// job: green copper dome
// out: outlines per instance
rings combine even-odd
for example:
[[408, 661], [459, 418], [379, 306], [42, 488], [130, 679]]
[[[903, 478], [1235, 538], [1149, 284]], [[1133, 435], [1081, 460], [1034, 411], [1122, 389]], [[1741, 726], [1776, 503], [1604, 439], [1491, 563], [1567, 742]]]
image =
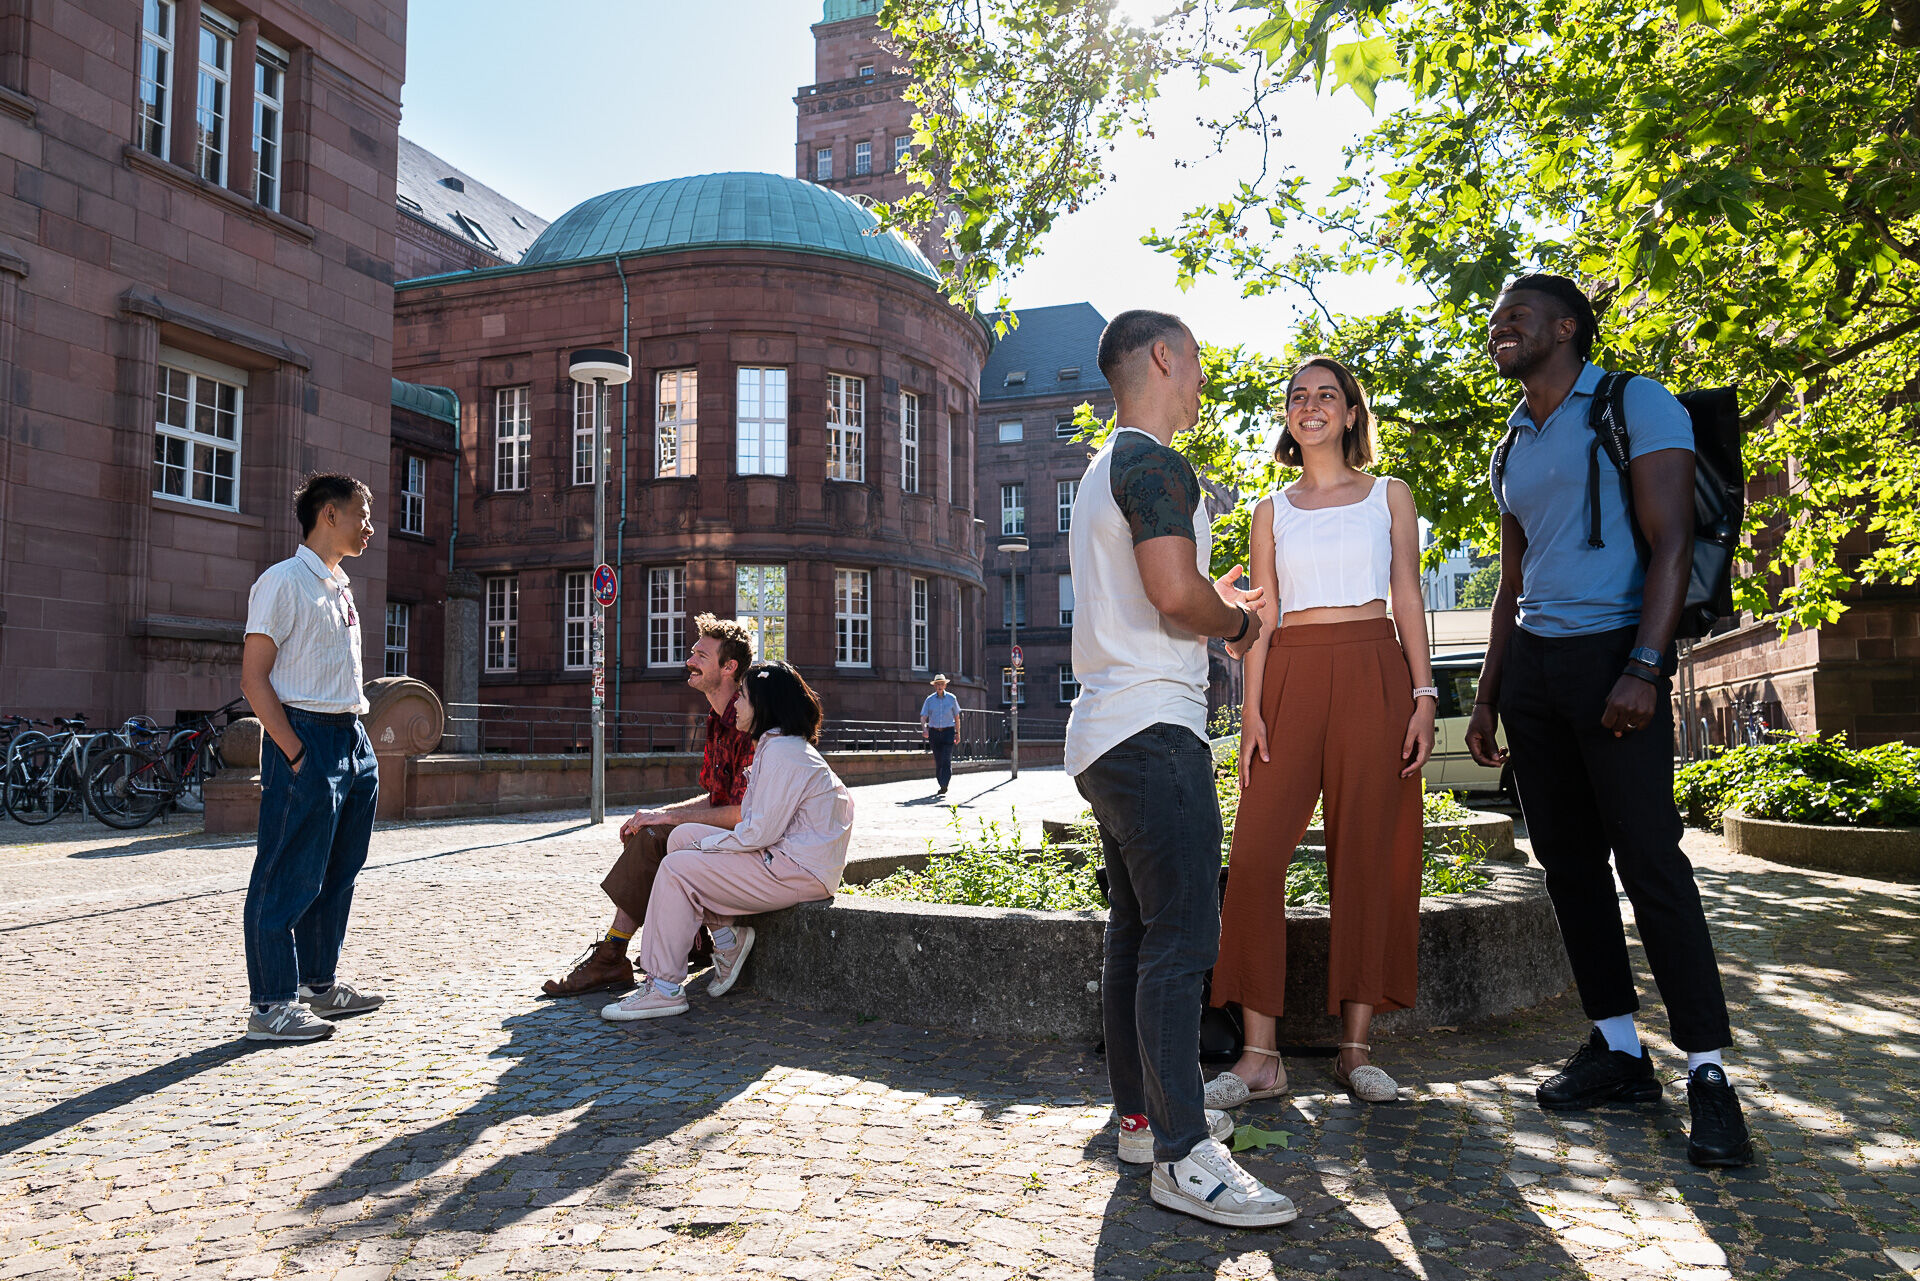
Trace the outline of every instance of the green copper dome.
[[877, 15], [880, 5], [880, 0], [825, 0], [822, 23], [830, 23], [849, 20], [856, 17]]
[[582, 202], [556, 220], [534, 241], [521, 260], [521, 267], [549, 266], [602, 257], [728, 247], [781, 249], [872, 263], [936, 284], [939, 274], [922, 253], [894, 233], [876, 233], [876, 216], [852, 200], [809, 182], [771, 174], [735, 172], [686, 177], [612, 191]]

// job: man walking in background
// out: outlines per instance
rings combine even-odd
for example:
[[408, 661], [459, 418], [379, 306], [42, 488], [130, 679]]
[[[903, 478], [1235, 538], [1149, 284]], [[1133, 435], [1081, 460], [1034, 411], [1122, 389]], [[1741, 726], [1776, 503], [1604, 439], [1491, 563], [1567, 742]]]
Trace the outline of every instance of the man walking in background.
[[1090, 462], [1073, 505], [1069, 550], [1076, 598], [1071, 659], [1082, 686], [1066, 728], [1065, 767], [1093, 811], [1104, 852], [1110, 905], [1102, 985], [1108, 1071], [1120, 1122], [1120, 1159], [1153, 1165], [1151, 1196], [1161, 1206], [1229, 1227], [1271, 1226], [1297, 1217], [1291, 1201], [1242, 1171], [1220, 1140], [1233, 1132], [1230, 1119], [1205, 1109], [1198, 1057], [1203, 981], [1218, 952], [1222, 827], [1206, 730], [1209, 636], [1222, 636], [1237, 659], [1260, 638], [1259, 592], [1236, 589], [1242, 568], [1209, 582], [1211, 528], [1198, 478], [1170, 440], [1197, 422], [1204, 379], [1195, 338], [1178, 318], [1159, 312], [1129, 310], [1110, 322], [1099, 339], [1098, 364], [1116, 399], [1116, 432]]
[[[703, 613], [694, 620], [698, 636], [686, 659], [687, 686], [705, 697], [709, 710], [700, 781], [705, 793], [658, 809], [637, 809], [621, 828], [623, 851], [601, 886], [617, 908], [612, 926], [563, 977], [545, 981], [542, 994], [555, 997], [602, 991], [624, 991], [635, 984], [628, 952], [632, 937], [644, 924], [649, 896], [673, 827], [688, 822], [728, 829], [738, 825], [754, 741], [735, 726], [735, 695], [752, 658], [750, 633], [742, 623]], [[712, 952], [704, 928], [693, 952], [702, 961]]]
[[294, 497], [303, 542], [294, 556], [267, 569], [250, 590], [240, 686], [263, 730], [257, 848], [242, 918], [252, 1009], [246, 1029], [247, 1040], [297, 1042], [325, 1039], [335, 1030], [327, 1019], [377, 1008], [385, 998], [361, 993], [335, 975], [358, 873], [367, 858], [378, 793], [378, 763], [358, 716], [369, 709], [362, 687], [361, 628], [342, 560], [363, 554], [373, 535], [368, 486], [348, 475], [312, 474]]
[[920, 713], [923, 736], [929, 744], [935, 759], [937, 795], [945, 796], [950, 783], [952, 750], [956, 740], [959, 705], [956, 697], [947, 692], [948, 680], [945, 674], [938, 674], [930, 681], [933, 691], [924, 701]]

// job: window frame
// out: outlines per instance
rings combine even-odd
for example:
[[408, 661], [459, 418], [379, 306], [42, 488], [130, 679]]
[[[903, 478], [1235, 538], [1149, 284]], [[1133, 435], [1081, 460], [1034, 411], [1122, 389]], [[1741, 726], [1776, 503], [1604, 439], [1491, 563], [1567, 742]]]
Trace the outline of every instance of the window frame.
[[562, 572], [561, 583], [563, 631], [561, 653], [563, 670], [573, 672], [591, 670], [591, 621], [594, 607], [590, 588], [591, 572], [584, 570]]
[[833, 147], [816, 148], [814, 181], [819, 182], [830, 181], [833, 177]]
[[920, 395], [914, 392], [902, 391], [900, 408], [902, 463], [901, 487], [903, 492], [917, 494], [921, 492], [920, 453]]
[[1056, 479], [1057, 533], [1071, 533], [1071, 516], [1073, 505], [1076, 499], [1081, 478]]
[[[225, 15], [210, 7], [202, 7], [200, 29], [195, 47], [196, 71], [195, 104], [194, 172], [203, 179], [223, 187], [227, 184], [231, 158], [233, 58], [237, 32]], [[205, 57], [207, 39], [212, 38], [216, 61], [210, 64]], [[216, 172], [208, 172], [210, 157], [214, 159]]]
[[[171, 108], [172, 91], [178, 70], [177, 47], [177, 11], [172, 0], [142, 0], [140, 61], [136, 73], [136, 101], [134, 107], [136, 131], [135, 145], [144, 152], [163, 160], [170, 158], [173, 122]], [[148, 25], [149, 16], [164, 20], [164, 32]], [[148, 86], [152, 86], [154, 112], [149, 112]]]
[[1025, 481], [1002, 482], [1000, 487], [1001, 507], [1001, 537], [1024, 536], [1027, 531], [1025, 512]]
[[[685, 662], [679, 643], [684, 631], [686, 618], [686, 565], [678, 564], [649, 567], [647, 577], [647, 666], [651, 671], [682, 666]], [[661, 609], [663, 583], [665, 587], [665, 609]]]
[[864, 481], [865, 395], [865, 376], [830, 371], [826, 376], [826, 476], [828, 480], [859, 483]]
[[1019, 706], [1024, 707], [1028, 705], [1028, 690], [1030, 683], [1026, 678], [1025, 667], [1015, 668], [1009, 664], [1001, 667], [1001, 706], [1012, 706], [1015, 701], [1014, 695], [1017, 690]]
[[[249, 378], [246, 371], [163, 346], [157, 356], [154, 407], [155, 456], [151, 490], [152, 496], [218, 511], [241, 511], [246, 406]], [[233, 392], [229, 416], [234, 427], [231, 438], [219, 435], [218, 424], [222, 411], [218, 398], [208, 407], [214, 415], [215, 431], [203, 431], [198, 425], [201, 407], [200, 390], [203, 382]], [[216, 493], [220, 480], [229, 482], [231, 502], [194, 496], [200, 476], [208, 477], [208, 493]], [[166, 421], [169, 400], [181, 403], [184, 422], [177, 424]], [[164, 478], [173, 471], [181, 475], [181, 490], [177, 493], [165, 489]], [[172, 394], [169, 372], [182, 378], [180, 396]], [[204, 450], [211, 456], [211, 465], [203, 468], [198, 464]], [[223, 476], [219, 463], [224, 455], [228, 470]], [[177, 442], [179, 450], [170, 450], [167, 441]]]
[[517, 574], [487, 576], [485, 583], [484, 605], [485, 617], [485, 633], [483, 660], [483, 671], [489, 673], [509, 673], [518, 671], [519, 588]]
[[1003, 617], [1001, 628], [1006, 629], [1011, 628], [1016, 617], [1021, 628], [1029, 627], [1028, 590], [1027, 574], [1023, 572], [999, 574], [999, 579], [1002, 587]]
[[[735, 618], [747, 627], [753, 638], [753, 652], [756, 660], [785, 660], [788, 652], [788, 580], [786, 563], [735, 563]], [[769, 584], [776, 573], [778, 577], [779, 608], [777, 613], [768, 607]]]
[[[386, 602], [383, 634], [383, 676], [408, 676], [410, 640], [410, 603], [390, 600]], [[399, 638], [397, 646], [395, 642], [396, 630]]]
[[[590, 486], [596, 483], [598, 467], [594, 451], [594, 420], [596, 384], [573, 381], [572, 425], [570, 434], [572, 467], [570, 483], [574, 486]], [[583, 460], [586, 473], [583, 477]]]
[[870, 140], [859, 140], [854, 145], [852, 164], [852, 176], [869, 176], [872, 172], [872, 149]]
[[1055, 424], [1055, 440], [1072, 440], [1077, 434], [1075, 419], [1071, 416], [1064, 418], [1057, 418]]
[[[530, 486], [531, 431], [531, 386], [527, 384], [496, 388], [494, 424], [495, 429], [494, 484], [494, 492], [525, 492]], [[502, 461], [511, 458], [512, 483], [502, 483]], [[510, 397], [516, 402], [515, 415], [509, 420], [507, 409]], [[518, 428], [513, 434], [504, 434], [503, 430], [510, 422]]]
[[[253, 195], [257, 203], [270, 210], [279, 211], [283, 193], [284, 133], [291, 58], [283, 51], [261, 40], [257, 48], [254, 69], [252, 152], [254, 169]], [[269, 93], [263, 78], [269, 74], [278, 79], [279, 93]]]
[[898, 172], [903, 169], [903, 162], [910, 154], [912, 138], [911, 134], [895, 135], [892, 140], [893, 148], [893, 171]]
[[400, 532], [424, 537], [424, 514], [426, 491], [426, 460], [419, 455], [407, 453], [402, 455], [401, 504], [398, 526]]
[[872, 571], [835, 566], [834, 572], [835, 638], [835, 668], [868, 669], [872, 667]]
[[[997, 429], [997, 443], [1021, 443], [1024, 439], [1024, 419], [1019, 419], [998, 420]], [[1013, 429], [1009, 435], [1009, 428]]]
[[[788, 470], [787, 446], [788, 442], [790, 386], [788, 366], [736, 366], [735, 393], [735, 472], [740, 475], [786, 475]], [[778, 374], [778, 419], [767, 417], [769, 375]], [[755, 385], [752, 403], [759, 408], [757, 415], [751, 417], [744, 411], [748, 401], [744, 393], [751, 374]], [[749, 467], [747, 449], [750, 440], [753, 445], [753, 465]], [[771, 457], [776, 453], [778, 457], [776, 464]]]
[[1073, 625], [1075, 598], [1071, 572], [1057, 574], [1057, 603], [1058, 625], [1062, 627], [1069, 627]]
[[916, 671], [927, 671], [931, 665], [930, 651], [931, 593], [929, 579], [919, 576], [910, 576], [910, 669]]
[[1059, 702], [1064, 705], [1071, 704], [1081, 691], [1081, 687], [1073, 670], [1071, 660], [1058, 665], [1058, 688]]
[[[684, 367], [657, 371], [654, 382], [655, 399], [654, 442], [655, 478], [690, 478], [698, 473], [698, 367]], [[667, 390], [670, 385], [673, 390], [672, 398], [673, 414], [671, 420], [663, 415], [669, 401]], [[673, 442], [673, 459], [669, 462], [665, 457], [665, 443], [670, 434]], [[693, 411], [690, 417], [681, 411], [689, 405]]]

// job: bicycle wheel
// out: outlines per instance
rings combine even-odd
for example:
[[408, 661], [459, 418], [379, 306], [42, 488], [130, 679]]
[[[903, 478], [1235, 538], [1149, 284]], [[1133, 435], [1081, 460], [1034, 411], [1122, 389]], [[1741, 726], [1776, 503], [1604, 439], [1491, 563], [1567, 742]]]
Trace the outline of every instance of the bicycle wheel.
[[84, 793], [87, 806], [96, 818], [111, 827], [124, 830], [143, 826], [152, 820], [176, 794], [179, 785], [171, 767], [163, 756], [137, 747], [123, 746], [99, 756], [88, 775]]
[[62, 785], [57, 776], [60, 763], [60, 752], [48, 736], [36, 733], [18, 737], [9, 750], [0, 796], [10, 817], [23, 824], [37, 826], [49, 823], [73, 802], [71, 789]]

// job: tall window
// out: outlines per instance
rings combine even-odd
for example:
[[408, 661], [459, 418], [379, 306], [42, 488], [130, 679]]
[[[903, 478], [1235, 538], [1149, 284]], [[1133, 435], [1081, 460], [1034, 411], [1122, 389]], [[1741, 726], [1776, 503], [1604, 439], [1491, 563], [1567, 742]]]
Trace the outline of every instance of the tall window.
[[589, 572], [572, 570], [564, 575], [563, 664], [567, 670], [584, 670], [590, 667], [590, 623], [592, 606], [589, 591]]
[[1002, 536], [1023, 535], [1026, 531], [1024, 507], [1024, 482], [1014, 482], [1001, 484]]
[[656, 475], [663, 477], [690, 477], [697, 473], [697, 371], [693, 369], [663, 371], [658, 375], [656, 401]]
[[521, 386], [498, 389], [496, 396], [496, 435], [495, 490], [522, 490], [527, 488], [530, 462], [531, 424], [530, 409], [530, 387]]
[[1069, 627], [1073, 626], [1075, 601], [1072, 575], [1061, 573], [1058, 577], [1058, 617], [1060, 626]]
[[853, 171], [855, 175], [867, 175], [871, 173], [871, 143], [867, 141], [860, 141], [855, 144], [854, 153]]
[[1064, 704], [1072, 702], [1079, 695], [1080, 686], [1070, 662], [1060, 664], [1058, 677], [1059, 687], [1059, 701]]
[[737, 381], [737, 471], [741, 474], [785, 475], [787, 442], [787, 369], [740, 367]]
[[596, 385], [576, 382], [573, 385], [572, 483], [576, 485], [590, 485], [595, 483], [597, 470], [594, 443], [594, 422]]
[[1022, 420], [1005, 420], [998, 423], [998, 441], [1002, 443], [1018, 442], [1023, 440], [1024, 424]]
[[1001, 575], [1003, 611], [1003, 628], [1012, 626], [1017, 612], [1018, 624], [1023, 627], [1028, 626], [1027, 595], [1027, 577], [1023, 575]]
[[906, 391], [902, 394], [901, 409], [902, 469], [902, 491], [909, 493], [919, 493], [920, 486], [920, 396]]
[[267, 208], [276, 210], [280, 208], [283, 127], [287, 62], [285, 56], [262, 45], [258, 52], [255, 65], [253, 152], [255, 180], [255, 199]]
[[408, 662], [410, 619], [410, 604], [389, 601], [385, 608], [384, 651], [383, 673], [387, 676], [404, 676], [408, 674]]
[[930, 665], [930, 597], [928, 580], [921, 577], [912, 577], [911, 582], [911, 663], [913, 670], [926, 670]]
[[867, 667], [871, 665], [870, 572], [863, 570], [835, 568], [835, 583], [836, 665], [846, 667]]
[[203, 9], [199, 43], [199, 60], [196, 105], [196, 136], [195, 167], [201, 178], [225, 186], [227, 176], [231, 79], [232, 31], [220, 16], [210, 9]]
[[829, 181], [833, 176], [833, 152], [831, 147], [816, 149], [816, 181]]
[[1070, 531], [1073, 504], [1076, 499], [1080, 482], [1076, 479], [1056, 481], [1057, 513], [1057, 528], [1059, 532], [1066, 533]]
[[401, 531], [414, 534], [424, 534], [424, 509], [426, 481], [426, 461], [418, 456], [408, 455], [404, 458], [401, 494], [401, 508], [399, 522]]
[[157, 375], [153, 494], [229, 510], [239, 510], [238, 480], [242, 445], [241, 424], [245, 374], [179, 353], [163, 352]]
[[136, 145], [146, 152], [163, 159], [168, 158], [170, 145], [171, 98], [174, 54], [174, 9], [172, 0], [145, 0], [143, 7], [142, 34], [136, 119]]
[[738, 565], [736, 571], [736, 601], [735, 616], [752, 634], [754, 658], [764, 660], [782, 660], [786, 659], [787, 609], [786, 567], [782, 565]]
[[648, 578], [648, 666], [652, 668], [671, 667], [683, 662], [681, 641], [685, 622], [685, 568], [680, 566], [650, 569]]
[[864, 477], [864, 379], [851, 375], [828, 373], [827, 378], [827, 478], [859, 482]]
[[893, 168], [897, 171], [904, 169], [910, 152], [911, 140], [911, 135], [900, 135], [892, 138], [893, 154]]
[[519, 609], [517, 576], [499, 576], [486, 579], [486, 640], [485, 669], [490, 672], [503, 672], [517, 670]]

